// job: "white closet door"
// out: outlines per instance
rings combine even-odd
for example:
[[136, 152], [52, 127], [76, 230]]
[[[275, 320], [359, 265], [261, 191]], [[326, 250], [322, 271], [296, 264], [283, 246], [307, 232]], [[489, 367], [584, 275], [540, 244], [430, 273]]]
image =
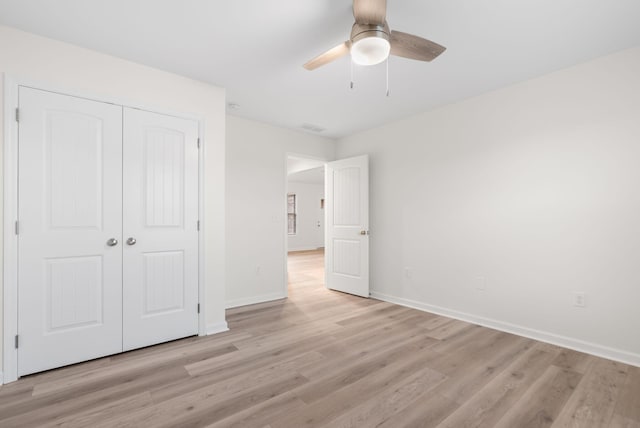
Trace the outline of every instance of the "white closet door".
[[122, 311], [121, 272], [122, 244], [108, 246], [109, 239], [121, 240], [122, 138], [122, 107], [24, 87], [19, 87], [19, 156], [18, 315], [19, 346], [18, 351], [18, 374], [23, 375], [106, 355], [121, 352]]
[[127, 350], [197, 334], [198, 330], [198, 233], [197, 229], [198, 213], [198, 122], [125, 107], [124, 112], [124, 157], [123, 166], [125, 181], [123, 192], [124, 209], [123, 214], [123, 348]]
[[325, 172], [326, 216], [326, 246], [325, 279], [327, 288], [369, 298], [369, 203], [368, 180], [368, 155], [356, 157], [330, 162], [326, 165]]

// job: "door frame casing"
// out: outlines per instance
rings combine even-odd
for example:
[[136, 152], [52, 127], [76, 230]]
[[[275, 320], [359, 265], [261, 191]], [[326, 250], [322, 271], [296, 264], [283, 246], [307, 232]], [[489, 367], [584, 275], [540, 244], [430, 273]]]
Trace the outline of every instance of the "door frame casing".
[[205, 193], [204, 164], [206, 144], [203, 144], [205, 135], [204, 122], [201, 116], [193, 115], [153, 108], [128, 100], [76, 91], [58, 87], [54, 85], [11, 76], [3, 73], [4, 106], [3, 185], [3, 265], [2, 304], [3, 308], [2, 349], [2, 371], [0, 371], [0, 384], [12, 382], [18, 379], [18, 355], [14, 340], [18, 333], [18, 236], [15, 232], [15, 225], [18, 218], [18, 123], [15, 117], [15, 112], [19, 105], [19, 87], [23, 86], [31, 88], [94, 101], [117, 105], [195, 121], [198, 123], [198, 137], [200, 141], [198, 181], [198, 212], [200, 223], [198, 238], [198, 300], [200, 304], [200, 311], [198, 315], [198, 334], [202, 336], [206, 335], [206, 306], [205, 250], [204, 241], [206, 224], [204, 197]]

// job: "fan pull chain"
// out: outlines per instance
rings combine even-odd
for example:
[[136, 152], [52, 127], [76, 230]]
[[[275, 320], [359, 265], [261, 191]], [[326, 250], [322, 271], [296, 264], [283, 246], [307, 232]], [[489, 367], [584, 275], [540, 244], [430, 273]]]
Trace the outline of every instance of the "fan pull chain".
[[353, 90], [354, 88], [354, 70], [353, 61], [351, 58], [350, 63], [350, 89]]
[[387, 58], [386, 63], [386, 97], [388, 97], [390, 96], [389, 83], [389, 58]]

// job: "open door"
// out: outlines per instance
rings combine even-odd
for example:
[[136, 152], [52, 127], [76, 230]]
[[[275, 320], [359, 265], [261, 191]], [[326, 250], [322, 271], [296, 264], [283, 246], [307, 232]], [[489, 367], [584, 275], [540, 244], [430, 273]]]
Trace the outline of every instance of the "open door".
[[325, 171], [326, 219], [325, 279], [327, 287], [331, 289], [369, 298], [369, 217], [368, 184], [368, 155], [355, 157], [327, 163]]

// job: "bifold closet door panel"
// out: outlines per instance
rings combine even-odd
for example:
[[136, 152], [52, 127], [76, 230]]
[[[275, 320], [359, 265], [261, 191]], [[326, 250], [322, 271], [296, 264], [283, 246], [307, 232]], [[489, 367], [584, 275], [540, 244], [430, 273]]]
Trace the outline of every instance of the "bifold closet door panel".
[[19, 87], [20, 120], [19, 124], [18, 231], [18, 331], [19, 337], [18, 360], [18, 374], [23, 375], [116, 353], [122, 352], [122, 247], [121, 243], [122, 219], [122, 107], [25, 87]]
[[198, 230], [198, 122], [130, 108], [124, 108], [123, 170], [125, 179], [123, 190], [124, 211], [123, 216], [123, 348], [127, 350], [197, 334], [198, 330]]

